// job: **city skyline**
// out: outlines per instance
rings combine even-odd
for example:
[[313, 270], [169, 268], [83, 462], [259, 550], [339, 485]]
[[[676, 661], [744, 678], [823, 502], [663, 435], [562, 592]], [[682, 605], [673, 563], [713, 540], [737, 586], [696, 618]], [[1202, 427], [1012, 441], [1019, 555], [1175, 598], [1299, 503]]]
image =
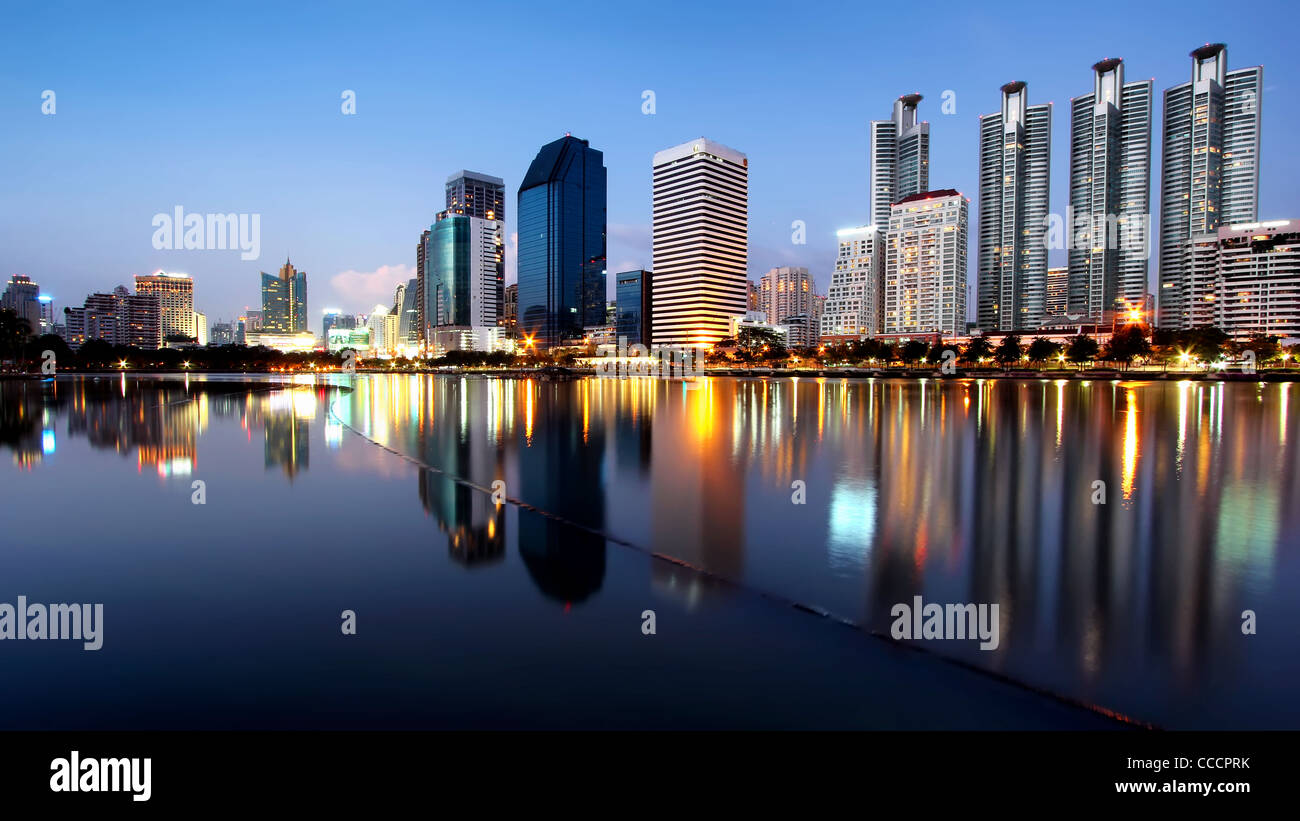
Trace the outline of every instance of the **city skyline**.
[[[189, 133], [144, 157], [160, 175], [135, 181], [117, 180], [113, 167], [86, 169], [86, 161], [131, 139], [128, 124], [157, 110], [154, 95], [134, 82], [102, 85], [112, 78], [91, 78], [84, 57], [57, 68], [38, 53], [40, 17], [19, 18], [12, 53], [18, 70], [0, 81], [0, 90], [14, 100], [30, 95], [32, 114], [16, 117], [0, 144], [15, 193], [0, 201], [8, 275], [21, 272], [44, 284], [59, 306], [79, 304], [84, 296], [157, 269], [190, 273], [199, 285], [195, 304], [211, 317], [229, 317], [258, 302], [249, 276], [290, 250], [316, 275], [313, 304], [362, 311], [416, 272], [409, 241], [440, 207], [439, 183], [456, 168], [475, 168], [518, 186], [532, 150], [567, 130], [581, 134], [604, 152], [609, 173], [609, 271], [650, 268], [650, 160], [654, 152], [702, 133], [745, 152], [752, 161], [749, 278], [777, 266], [806, 266], [824, 294], [834, 266], [837, 230], [868, 223], [870, 126], [902, 93], [922, 93], [921, 118], [931, 123], [930, 188], [951, 187], [974, 199], [978, 171], [972, 157], [979, 113], [994, 109], [997, 85], [1013, 76], [1029, 81], [1035, 101], [1055, 101], [1051, 213], [1063, 213], [1068, 202], [1068, 101], [1080, 93], [1083, 72], [1105, 56], [1123, 57], [1130, 79], [1153, 79], [1157, 94], [1186, 81], [1188, 51], [1212, 39], [1228, 43], [1233, 66], [1273, 65], [1266, 80], [1260, 218], [1291, 218], [1300, 163], [1281, 149], [1294, 116], [1286, 91], [1296, 70], [1279, 63], [1286, 50], [1278, 37], [1230, 18], [1200, 27], [1150, 9], [1137, 14], [1150, 25], [1094, 32], [1067, 42], [1044, 38], [1012, 52], [984, 54], [954, 32], [989, 24], [953, 9], [953, 20], [930, 20], [935, 38], [952, 35], [952, 46], [935, 59], [917, 60], [896, 46], [881, 46], [863, 83], [863, 68], [836, 56], [827, 70], [799, 62], [776, 71], [752, 65], [720, 72], [708, 83], [684, 84], [689, 71], [651, 68], [617, 57], [607, 73], [579, 75], [591, 88], [575, 98], [520, 75], [522, 93], [510, 97], [536, 117], [496, 114], [454, 135], [432, 123], [405, 137], [412, 102], [424, 99], [437, 110], [456, 101], [418, 87], [419, 69], [403, 73], [404, 59], [374, 69], [345, 61], [332, 71], [328, 90], [295, 71], [273, 95], [257, 86], [233, 121], [258, 120], [274, 111], [302, 120], [313, 134], [294, 140], [295, 156], [276, 149], [255, 157], [265, 143], [216, 127], [211, 135]], [[246, 262], [233, 253], [157, 251], [149, 247], [149, 218], [180, 203], [190, 210], [262, 213], [263, 257]], [[814, 12], [790, 25], [774, 10], [761, 10], [739, 35], [717, 42], [711, 66], [768, 37], [836, 38], [832, 21]], [[116, 207], [83, 218], [84, 243], [52, 251], [50, 209], [68, 208], [84, 186], [113, 197]], [[191, 107], [219, 110], [228, 93], [201, 78], [185, 95], [167, 97], [202, 123]], [[73, 148], [89, 156], [71, 164], [82, 173], [32, 184], [41, 164], [68, 158]], [[182, 188], [164, 181], [188, 162], [209, 170]], [[501, 32], [502, 45], [519, 49], [530, 21], [521, 18]], [[516, 281], [514, 213], [507, 220], [507, 283]], [[348, 88], [357, 92], [355, 119], [339, 113], [339, 93]], [[40, 91], [59, 91], [57, 115], [40, 115]], [[827, 99], [853, 99], [848, 115], [827, 116]], [[795, 129], [766, 129], [774, 112], [801, 124]], [[806, 245], [791, 242], [793, 221], [806, 224]], [[207, 46], [192, 57], [202, 66], [220, 59]], [[1010, 30], [1045, 25], [1037, 12]], [[1053, 252], [1049, 265], [1065, 265], [1065, 252]], [[1154, 134], [1162, 128], [1160, 105], [1154, 108]], [[1152, 176], [1160, 173], [1160, 151], [1154, 150]], [[136, 77], [130, 61], [117, 76]]]

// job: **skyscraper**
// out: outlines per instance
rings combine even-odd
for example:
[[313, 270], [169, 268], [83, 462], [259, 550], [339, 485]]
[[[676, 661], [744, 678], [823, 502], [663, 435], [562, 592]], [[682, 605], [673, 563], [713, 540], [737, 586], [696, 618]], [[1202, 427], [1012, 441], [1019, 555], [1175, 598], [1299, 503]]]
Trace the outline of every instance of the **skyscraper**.
[[885, 236], [875, 225], [838, 231], [838, 252], [819, 332], [821, 337], [838, 337], [842, 339], [857, 339], [882, 333], [882, 295]]
[[487, 219], [505, 220], [505, 210], [504, 206], [505, 188], [503, 179], [480, 173], [463, 170], [447, 178], [446, 185], [446, 210], [451, 213]]
[[1222, 44], [1208, 44], [1192, 51], [1192, 80], [1164, 91], [1158, 325], [1181, 329], [1197, 323], [1195, 299], [1202, 298], [1193, 280], [1191, 240], [1235, 223], [1251, 223], [1257, 219], [1262, 88], [1262, 65], [1228, 72], [1226, 47]]
[[591, 149], [588, 142], [568, 135], [541, 148], [529, 168], [518, 191], [518, 321], [521, 334], [534, 340], [539, 347], [553, 347], [566, 341], [582, 339], [584, 327], [601, 325], [604, 320], [606, 292], [606, 172], [601, 151]]
[[1071, 100], [1070, 223], [1067, 227], [1071, 237], [1068, 253], [1069, 283], [1066, 313], [1090, 324], [1110, 323], [1114, 311], [1145, 304], [1148, 286], [1152, 80], [1125, 83], [1123, 60], [1107, 59], [1094, 64], [1094, 91]]
[[652, 343], [650, 322], [653, 308], [652, 286], [653, 278], [651, 271], [634, 270], [616, 274], [616, 335], [625, 339], [627, 345], [640, 344], [649, 347]]
[[425, 340], [432, 342], [434, 333], [438, 330], [495, 328], [501, 315], [504, 269], [503, 223], [499, 220], [479, 218], [445, 211], [438, 214], [430, 231], [425, 260]]
[[281, 267], [277, 275], [261, 272], [262, 312], [261, 331], [271, 334], [295, 334], [309, 331], [307, 317], [307, 293], [306, 272], [296, 270], [287, 258], [285, 265]]
[[771, 269], [761, 277], [759, 289], [759, 310], [765, 313], [769, 324], [775, 325], [783, 323], [786, 318], [799, 315], [811, 316], [814, 291], [813, 282], [807, 268], [785, 266]]
[[702, 138], [655, 153], [653, 160], [653, 268], [651, 334], [655, 344], [669, 346], [708, 346], [730, 335], [733, 318], [746, 314], [747, 276], [748, 159], [744, 154], [721, 144]]
[[1049, 209], [1049, 177], [1052, 104], [1028, 105], [1026, 83], [1017, 81], [1003, 85], [1001, 111], [980, 117], [980, 152], [978, 274], [978, 326], [985, 331], [1020, 331], [1040, 328], [1044, 314], [1047, 262], [1046, 228]]
[[929, 187], [929, 122], [917, 122], [917, 107], [923, 96], [919, 94], [902, 95], [894, 104], [891, 120], [871, 121], [871, 156], [870, 161], [871, 195], [870, 213], [873, 225], [884, 226], [888, 224], [891, 205], [907, 196], [927, 191]]
[[426, 322], [424, 301], [426, 276], [426, 262], [428, 241], [431, 233], [429, 229], [424, 229], [417, 244], [416, 306], [418, 343], [426, 342], [425, 332]]
[[186, 274], [170, 274], [160, 270], [150, 275], [135, 275], [136, 293], [157, 296], [160, 304], [161, 333], [164, 341], [171, 337], [182, 337], [196, 339], [198, 335], [193, 308], [193, 280]]
[[892, 207], [885, 252], [884, 333], [888, 335], [935, 333], [953, 336], [966, 334], [966, 301], [968, 201], [952, 188], [908, 196]]
[[30, 333], [34, 335], [41, 333], [41, 311], [39, 299], [40, 287], [25, 275], [15, 274], [10, 279], [0, 299], [0, 309], [12, 310], [19, 318], [27, 320]]

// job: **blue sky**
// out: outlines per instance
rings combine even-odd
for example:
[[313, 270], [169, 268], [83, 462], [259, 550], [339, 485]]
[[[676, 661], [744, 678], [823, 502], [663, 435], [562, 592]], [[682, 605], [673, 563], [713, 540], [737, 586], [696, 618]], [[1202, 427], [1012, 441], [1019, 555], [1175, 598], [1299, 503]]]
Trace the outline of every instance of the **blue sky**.
[[[1230, 68], [1264, 64], [1261, 219], [1300, 217], [1299, 61], [1294, 54], [1294, 9], [1282, 1], [1235, 5], [1194, 2], [1132, 4], [1111, 13], [1126, 30], [1083, 29], [1077, 7], [1047, 2], [984, 4], [939, 0], [927, 4], [789, 3], [304, 4], [297, 10], [245, 3], [130, 5], [40, 3], [4, 11], [0, 40], [0, 276], [27, 273], [62, 307], [159, 268], [194, 275], [197, 307], [213, 322], [259, 304], [258, 270], [274, 271], [288, 253], [308, 273], [311, 316], [328, 306], [361, 313], [392, 298], [393, 285], [414, 274], [416, 239], [443, 204], [443, 180], [463, 167], [506, 179], [508, 231], [513, 236], [516, 187], [538, 147], [570, 131], [604, 152], [609, 180], [609, 271], [650, 266], [650, 163], [653, 152], [703, 135], [743, 151], [750, 157], [750, 276], [777, 265], [807, 265], [824, 293], [835, 255], [835, 230], [868, 221], [868, 121], [886, 118], [897, 95], [920, 91], [922, 116], [932, 123], [931, 188], [955, 188], [977, 199], [977, 115], [997, 110], [1001, 83], [1027, 80], [1031, 103], [1054, 101], [1052, 211], [1062, 213], [1067, 203], [1069, 98], [1091, 90], [1091, 64], [1106, 56], [1124, 57], [1128, 79], [1155, 78], [1153, 207], [1158, 197], [1160, 102], [1164, 89], [1189, 79], [1191, 48], [1210, 41], [1227, 43]], [[245, 262], [236, 251], [154, 250], [152, 218], [179, 205], [193, 213], [260, 213], [261, 258]], [[356, 115], [340, 113], [343, 90], [356, 92]], [[807, 244], [791, 243], [793, 220], [807, 224]], [[656, 114], [642, 114], [642, 91], [656, 92]], [[55, 114], [42, 115], [42, 91], [55, 91]], [[954, 91], [957, 112], [941, 114], [941, 96]], [[514, 281], [514, 253], [508, 255], [507, 281]]]

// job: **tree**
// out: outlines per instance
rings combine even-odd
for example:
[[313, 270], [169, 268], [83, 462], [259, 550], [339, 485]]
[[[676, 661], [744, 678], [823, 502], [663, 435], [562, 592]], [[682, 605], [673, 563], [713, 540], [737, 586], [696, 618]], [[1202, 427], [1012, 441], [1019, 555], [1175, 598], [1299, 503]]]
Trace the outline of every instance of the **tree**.
[[756, 354], [778, 348], [784, 351], [785, 343], [784, 337], [771, 328], [748, 326], [740, 329], [736, 338], [736, 347]]
[[1014, 334], [1007, 334], [1000, 342], [993, 354], [996, 361], [1005, 367], [1018, 362], [1023, 355], [1022, 347], [1018, 335]]
[[5, 309], [0, 311], [0, 358], [12, 359], [18, 362], [23, 358], [23, 349], [32, 331], [29, 320], [18, 316], [13, 310]]
[[991, 344], [986, 337], [981, 336], [973, 338], [963, 351], [960, 358], [965, 362], [970, 363], [977, 363], [981, 360], [986, 359], [992, 355], [993, 351]]
[[1152, 349], [1144, 334], [1142, 326], [1137, 325], [1130, 325], [1114, 332], [1101, 357], [1108, 361], [1121, 363], [1126, 365], [1136, 357], [1150, 355]]
[[1080, 333], [1071, 339], [1066, 348], [1066, 358], [1076, 365], [1095, 360], [1100, 350], [1100, 346], [1092, 337], [1084, 333]]
[[899, 357], [904, 363], [909, 365], [921, 360], [929, 350], [929, 346], [923, 341], [919, 340], [910, 340], [901, 346], [899, 353]]
[[1042, 363], [1058, 357], [1062, 349], [1061, 344], [1042, 337], [1035, 337], [1027, 348], [1026, 353], [1031, 361]]

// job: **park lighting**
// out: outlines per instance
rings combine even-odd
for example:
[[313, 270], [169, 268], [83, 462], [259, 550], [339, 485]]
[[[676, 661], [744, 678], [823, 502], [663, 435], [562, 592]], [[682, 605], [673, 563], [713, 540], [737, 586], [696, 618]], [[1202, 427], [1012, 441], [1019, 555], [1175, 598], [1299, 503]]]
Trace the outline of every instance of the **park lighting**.
[[121, 359], [117, 366], [121, 369], [125, 369], [126, 368], [128, 363], [125, 359]]
[[189, 369], [191, 365], [192, 364], [188, 361], [184, 361], [181, 366], [185, 369]]

